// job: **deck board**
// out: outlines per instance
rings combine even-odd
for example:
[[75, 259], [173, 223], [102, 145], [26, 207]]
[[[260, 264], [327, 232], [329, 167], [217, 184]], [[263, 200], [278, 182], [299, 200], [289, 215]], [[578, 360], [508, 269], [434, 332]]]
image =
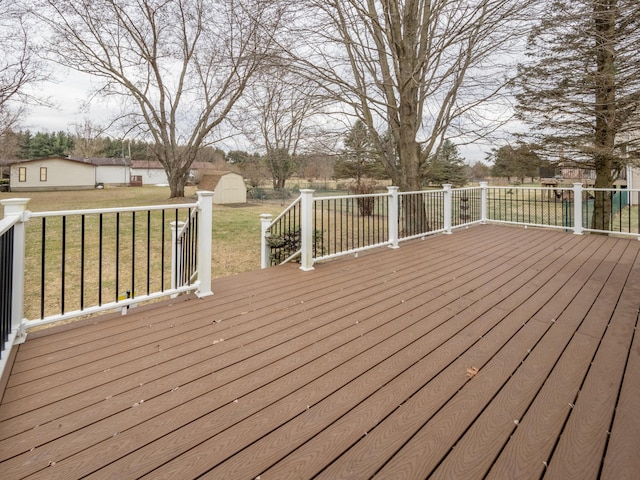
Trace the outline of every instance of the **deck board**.
[[320, 264], [310, 273], [290, 265], [214, 280], [213, 297], [162, 302], [45, 335], [40, 332], [20, 347], [0, 407], [0, 468], [3, 478], [272, 478], [498, 478], [518, 478], [518, 474], [568, 478], [580, 470], [580, 477], [632, 478], [639, 468], [637, 415], [640, 369], [637, 327], [640, 304], [640, 242], [593, 235], [578, 236], [558, 231], [497, 226], [480, 226], [401, 244], [399, 249], [384, 248]]

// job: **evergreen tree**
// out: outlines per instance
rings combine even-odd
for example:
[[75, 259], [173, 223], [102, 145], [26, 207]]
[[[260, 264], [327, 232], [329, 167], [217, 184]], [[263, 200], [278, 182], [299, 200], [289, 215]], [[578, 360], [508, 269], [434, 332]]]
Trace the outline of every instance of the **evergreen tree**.
[[511, 177], [515, 177], [519, 179], [521, 183], [524, 183], [526, 177], [531, 177], [532, 179], [538, 175], [539, 169], [542, 165], [542, 161], [538, 154], [527, 144], [521, 144], [516, 147], [510, 145], [506, 145], [492, 151], [487, 157], [493, 161], [494, 165], [492, 169], [492, 175], [496, 177], [506, 177], [510, 182]]
[[344, 149], [341, 156], [336, 162], [334, 166], [334, 178], [353, 178], [356, 182], [356, 191], [365, 179], [385, 178], [384, 166], [376, 154], [366, 127], [362, 121], [358, 120], [344, 137]]
[[[640, 56], [637, 49], [640, 44], [640, 1], [632, 0], [552, 0], [529, 39], [529, 62], [520, 67], [518, 87], [518, 117], [533, 127], [533, 133], [546, 154], [569, 157], [577, 167], [596, 169], [596, 188], [610, 188], [617, 173], [629, 158], [637, 157], [640, 146], [640, 76]], [[601, 222], [593, 228], [608, 230], [610, 202], [607, 195], [596, 195], [594, 221]]]
[[435, 184], [439, 185], [446, 184], [451, 184], [457, 187], [464, 186], [468, 181], [464, 160], [460, 155], [457, 146], [447, 139], [432, 157], [431, 156], [423, 174], [424, 182], [428, 184]]
[[40, 158], [51, 156], [67, 156], [71, 154], [74, 146], [74, 140], [72, 136], [62, 131], [56, 133], [38, 132], [33, 135], [28, 131], [23, 133], [23, 138], [20, 147], [20, 156], [25, 159]]

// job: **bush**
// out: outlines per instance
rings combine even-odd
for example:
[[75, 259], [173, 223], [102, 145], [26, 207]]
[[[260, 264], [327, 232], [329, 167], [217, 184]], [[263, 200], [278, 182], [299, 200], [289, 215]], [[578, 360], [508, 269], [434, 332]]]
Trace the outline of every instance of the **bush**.
[[[350, 189], [353, 193], [358, 195], [365, 194], [374, 194], [378, 183], [372, 179], [366, 179], [359, 182], [355, 182], [350, 185]], [[361, 216], [372, 216], [373, 214], [375, 202], [375, 198], [371, 197], [367, 197], [363, 198], [358, 198], [357, 200], [359, 212]]]
[[287, 189], [274, 189], [258, 187], [255, 187], [247, 190], [247, 198], [254, 200], [278, 200], [289, 199], [293, 197], [294, 195], [291, 190]]
[[264, 189], [260, 187], [255, 187], [247, 190], [247, 197], [248, 199], [257, 200], [265, 200], [266, 196], [265, 189]]
[[[271, 265], [279, 265], [296, 252], [301, 250], [301, 233], [300, 228], [291, 232], [280, 235], [268, 237], [267, 242], [271, 252]], [[317, 249], [322, 240], [322, 231], [315, 229], [313, 241]], [[298, 263], [301, 263], [301, 257], [298, 256], [291, 261]], [[325, 252], [316, 250], [313, 255], [321, 255]]]

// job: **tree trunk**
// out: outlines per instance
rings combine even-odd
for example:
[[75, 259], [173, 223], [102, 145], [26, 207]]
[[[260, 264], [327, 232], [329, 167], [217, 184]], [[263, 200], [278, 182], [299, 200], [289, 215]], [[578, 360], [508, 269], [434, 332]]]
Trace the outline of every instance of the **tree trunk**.
[[[400, 162], [400, 190], [407, 192], [417, 192], [422, 190], [420, 170], [420, 147], [415, 138], [415, 134], [407, 133], [407, 129], [400, 129], [397, 139], [398, 151]], [[403, 197], [403, 213], [402, 217], [403, 233], [406, 236], [416, 235], [427, 232], [431, 230], [427, 216], [424, 198], [419, 194], [412, 195]]]
[[166, 173], [170, 188], [170, 198], [179, 198], [184, 197], [185, 185], [188, 179], [191, 165], [192, 165], [194, 158], [186, 158], [176, 155], [162, 162]]
[[[616, 131], [616, 76], [615, 55], [616, 17], [617, 0], [599, 0], [594, 3], [594, 20], [596, 35], [595, 49], [597, 66], [597, 80], [595, 92], [595, 110], [596, 114], [595, 131], [595, 165], [596, 175], [595, 188], [612, 188], [612, 172]], [[592, 228], [608, 231], [610, 226], [611, 208], [611, 197], [608, 192], [596, 192], [593, 216], [591, 223]]]
[[[610, 226], [612, 206], [611, 197], [611, 193], [606, 191], [597, 191], [593, 194], [595, 198], [594, 203], [593, 216], [590, 223], [592, 229], [608, 231]], [[612, 160], [610, 156], [604, 155], [596, 155], [596, 175], [595, 188], [612, 188]]]
[[168, 172], [168, 178], [170, 189], [170, 198], [177, 198], [184, 197], [185, 186], [187, 178], [185, 175], [181, 174], [174, 170]]
[[286, 180], [285, 178], [278, 177], [274, 177], [273, 180], [273, 188], [276, 190], [281, 190], [285, 188], [285, 184]]

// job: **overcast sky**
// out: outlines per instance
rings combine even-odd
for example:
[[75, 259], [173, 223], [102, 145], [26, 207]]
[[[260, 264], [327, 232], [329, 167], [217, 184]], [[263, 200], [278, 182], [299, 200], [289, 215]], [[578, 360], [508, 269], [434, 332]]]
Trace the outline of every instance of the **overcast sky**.
[[[76, 134], [76, 126], [84, 123], [85, 119], [90, 119], [93, 125], [106, 126], [115, 115], [115, 107], [110, 107], [102, 100], [98, 98], [93, 100], [87, 110], [86, 104], [94, 83], [89, 75], [74, 71], [70, 71], [65, 74], [59, 74], [56, 82], [49, 82], [41, 84], [37, 92], [41, 97], [49, 97], [56, 104], [55, 108], [36, 106], [30, 107], [27, 115], [22, 120], [22, 128], [35, 132], [53, 132], [64, 131], [72, 134]], [[461, 154], [469, 164], [485, 160], [486, 152], [491, 151], [491, 145], [478, 143], [474, 145], [460, 146], [459, 150]], [[217, 146], [226, 151], [243, 148], [234, 142]], [[117, 137], [117, 132], [110, 135]]]

